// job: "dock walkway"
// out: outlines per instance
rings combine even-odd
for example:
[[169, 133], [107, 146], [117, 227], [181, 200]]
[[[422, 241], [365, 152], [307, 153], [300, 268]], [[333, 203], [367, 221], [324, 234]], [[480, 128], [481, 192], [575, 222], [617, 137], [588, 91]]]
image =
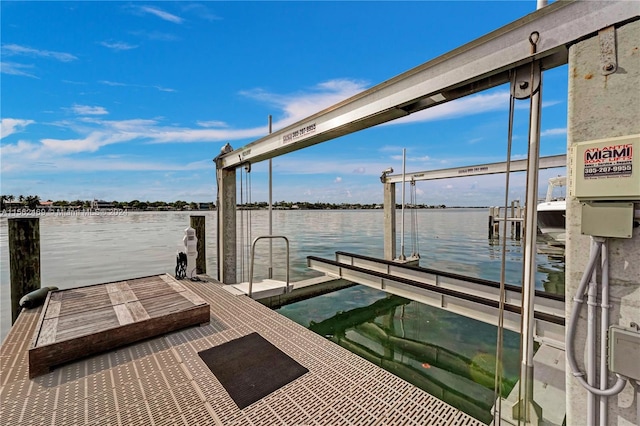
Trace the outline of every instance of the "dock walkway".
[[[478, 421], [397, 377], [286, 318], [246, 296], [235, 296], [224, 290], [219, 283], [182, 280], [181, 284], [210, 304], [210, 324], [184, 329], [67, 364], [34, 379], [28, 379], [28, 349], [41, 312], [40, 308], [22, 312], [3, 343], [0, 352], [0, 388], [2, 424], [23, 425], [351, 425], [482, 425]], [[198, 352], [246, 335], [255, 331], [310, 371], [305, 374], [241, 411], [220, 383], [198, 356]]]

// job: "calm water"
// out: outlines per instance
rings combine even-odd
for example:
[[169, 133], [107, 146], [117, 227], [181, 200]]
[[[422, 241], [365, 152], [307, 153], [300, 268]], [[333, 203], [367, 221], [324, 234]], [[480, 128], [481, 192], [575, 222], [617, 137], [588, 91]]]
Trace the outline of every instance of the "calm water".
[[[184, 229], [189, 223], [190, 212], [132, 212], [125, 216], [61, 216], [47, 215], [40, 218], [42, 285], [66, 288], [174, 271], [176, 251], [181, 248]], [[273, 234], [288, 236], [291, 244], [292, 281], [319, 275], [306, 267], [306, 256], [313, 255], [333, 259], [337, 250], [379, 257], [383, 257], [383, 210], [349, 211], [273, 211]], [[487, 241], [487, 211], [482, 209], [417, 210], [421, 266], [499, 281], [500, 273], [501, 247]], [[0, 218], [0, 317], [3, 339], [10, 325], [10, 299], [7, 218]], [[238, 239], [245, 242], [268, 233], [268, 211], [238, 212]], [[563, 263], [538, 254], [537, 288], [560, 288], [564, 280]], [[521, 283], [522, 246], [518, 241], [507, 241], [507, 282], [515, 284]], [[207, 218], [207, 272], [216, 277], [216, 212], [197, 212]], [[258, 242], [255, 278], [264, 277], [267, 263], [268, 241]], [[284, 263], [284, 245], [276, 239], [273, 243], [275, 274], [282, 273]], [[405, 252], [410, 255], [412, 249], [408, 214], [405, 219]], [[238, 258], [244, 261], [244, 278], [248, 279], [248, 260], [239, 253]], [[250, 222], [251, 236], [247, 231]]]
[[[437, 395], [482, 420], [486, 420], [493, 395], [486, 383], [495, 370], [495, 327], [360, 286], [284, 307], [280, 312]], [[174, 271], [176, 252], [181, 249], [184, 230], [189, 224], [190, 212], [132, 212], [125, 216], [45, 216], [40, 218], [42, 285], [67, 288]], [[273, 234], [288, 236], [291, 244], [291, 280], [295, 281], [320, 275], [306, 267], [306, 256], [311, 255], [333, 259], [337, 250], [378, 257], [383, 257], [383, 210], [333, 211], [273, 211]], [[487, 240], [487, 210], [482, 209], [416, 210], [420, 264], [425, 267], [498, 281], [500, 277], [501, 245]], [[0, 220], [0, 313], [2, 340], [10, 327], [10, 299], [7, 218]], [[538, 254], [537, 288], [560, 293], [564, 293], [564, 267], [563, 262]], [[268, 211], [238, 212], [238, 241], [243, 244], [268, 233]], [[521, 284], [522, 244], [508, 239], [506, 258], [506, 280], [512, 284]], [[518, 335], [508, 332], [505, 338], [506, 360], [503, 368], [507, 386], [517, 377], [518, 359]], [[198, 212], [207, 218], [207, 272], [216, 277], [216, 212]], [[255, 278], [265, 277], [268, 260], [268, 240], [258, 242]], [[273, 240], [274, 278], [284, 278], [284, 243]], [[410, 255], [414, 249], [411, 235], [411, 216], [405, 215], [405, 254]], [[240, 279], [248, 280], [248, 256], [239, 248]], [[361, 323], [354, 320], [366, 312]], [[455, 389], [465, 389], [465, 395], [461, 394]]]
[[[491, 409], [494, 402], [494, 383], [496, 360], [496, 328], [487, 324], [400, 297], [391, 295], [363, 286], [356, 286], [282, 307], [278, 312], [322, 335], [349, 350], [419, 387], [442, 400], [486, 423], [492, 420]], [[504, 337], [502, 370], [503, 380], [503, 395], [505, 398], [518, 380], [519, 370], [519, 334], [505, 330]]]

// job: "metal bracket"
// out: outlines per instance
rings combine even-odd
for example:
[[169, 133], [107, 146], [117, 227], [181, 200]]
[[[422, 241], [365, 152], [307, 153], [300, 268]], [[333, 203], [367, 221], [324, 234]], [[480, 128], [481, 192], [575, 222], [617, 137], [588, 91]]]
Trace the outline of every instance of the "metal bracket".
[[615, 27], [611, 26], [599, 31], [598, 35], [600, 47], [600, 63], [601, 73], [605, 76], [616, 72], [617, 68], [617, 57], [616, 46]]
[[[527, 99], [539, 90], [541, 72], [537, 62], [526, 64], [515, 69], [515, 80], [514, 85], [511, 89], [514, 97], [517, 99]], [[534, 67], [533, 76], [533, 83], [531, 81], [532, 67]], [[533, 84], [533, 88], [530, 86]]]

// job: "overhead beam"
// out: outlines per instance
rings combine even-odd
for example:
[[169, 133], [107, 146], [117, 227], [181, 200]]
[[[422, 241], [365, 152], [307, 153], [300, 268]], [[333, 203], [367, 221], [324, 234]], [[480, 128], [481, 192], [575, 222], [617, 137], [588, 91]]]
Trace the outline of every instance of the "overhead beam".
[[[223, 168], [234, 168], [246, 162], [258, 162], [307, 147], [411, 114], [427, 108], [506, 83], [510, 70], [536, 59], [541, 60], [542, 69], [550, 69], [567, 63], [567, 53], [569, 45], [592, 34], [603, 28], [637, 19], [640, 14], [639, 2], [557, 1], [459, 48], [419, 66], [307, 118], [222, 156], [217, 166]], [[529, 38], [533, 32], [538, 32], [537, 53], [532, 56]]]
[[[405, 173], [405, 182], [442, 179], [469, 176], [485, 175], [503, 173], [507, 171], [507, 162], [500, 162], [453, 168]], [[566, 154], [543, 157], [539, 159], [540, 169], [562, 167], [566, 166]], [[510, 167], [511, 172], [525, 171], [527, 166], [527, 159], [512, 161]], [[402, 183], [402, 174], [397, 175], [383, 175], [381, 178], [384, 183]]]

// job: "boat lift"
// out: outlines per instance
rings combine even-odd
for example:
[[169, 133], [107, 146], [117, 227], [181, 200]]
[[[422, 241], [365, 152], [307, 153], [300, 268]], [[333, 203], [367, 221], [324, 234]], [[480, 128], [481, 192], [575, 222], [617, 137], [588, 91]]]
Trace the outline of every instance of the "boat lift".
[[[434, 170], [421, 171], [392, 175], [390, 169], [384, 170], [379, 178], [384, 185], [384, 219], [385, 223], [384, 248], [385, 259], [391, 260], [396, 258], [396, 243], [395, 226], [396, 220], [395, 197], [395, 184], [409, 181], [413, 183], [419, 181], [423, 181], [472, 176], [507, 173], [507, 162], [498, 162]], [[539, 158], [539, 169], [566, 167], [566, 154], [559, 155], [547, 156]], [[511, 160], [509, 172], [527, 171], [527, 160]]]
[[[510, 82], [514, 98], [530, 98], [529, 151], [527, 161], [527, 206], [537, 202], [541, 97], [540, 85], [544, 71], [569, 63], [569, 48], [585, 40], [601, 36], [601, 51], [613, 46], [611, 61], [599, 64], [606, 76], [616, 71], [615, 29], [640, 19], [640, 10], [636, 2], [614, 1], [609, 2], [557, 1], [482, 37], [341, 102], [238, 149], [227, 149], [216, 158], [218, 193], [218, 279], [225, 284], [236, 284], [236, 168], [282, 155], [383, 123]], [[536, 325], [534, 304], [535, 294], [535, 236], [536, 210], [529, 208], [526, 213], [525, 224], [527, 246], [525, 250], [522, 310], [522, 373], [524, 396], [513, 403], [513, 417], [519, 421], [532, 422], [540, 419], [533, 398], [533, 337]], [[501, 291], [500, 302], [506, 312], [508, 306]], [[572, 391], [571, 398], [581, 402], [581, 397]], [[602, 412], [607, 413], [606, 399]], [[595, 418], [591, 409], [589, 419]], [[607, 34], [614, 37], [610, 43]]]
[[[215, 159], [218, 185], [218, 279], [223, 283], [236, 284], [236, 168], [266, 160], [421, 111], [425, 109], [492, 88], [509, 82], [512, 73], [536, 60], [542, 72], [568, 63], [568, 46], [615, 23], [626, 22], [637, 16], [637, 6], [632, 2], [597, 2], [570, 1], [553, 3], [459, 48], [425, 63], [337, 104], [237, 149], [226, 146]], [[528, 73], [518, 73], [517, 87], [527, 86], [529, 77]], [[537, 41], [535, 54], [531, 52], [530, 36], [534, 33], [541, 35]]]
[[[500, 292], [500, 285], [496, 282], [394, 262], [346, 252], [336, 252], [336, 260], [330, 260], [312, 256], [307, 257], [307, 264], [310, 268], [334, 277], [344, 279], [452, 312], [497, 326]], [[536, 291], [536, 299], [534, 319], [536, 325], [534, 338], [537, 342], [548, 344], [559, 349], [564, 349], [565, 296]], [[523, 288], [513, 285], [506, 285], [505, 329], [520, 333], [521, 307]]]

